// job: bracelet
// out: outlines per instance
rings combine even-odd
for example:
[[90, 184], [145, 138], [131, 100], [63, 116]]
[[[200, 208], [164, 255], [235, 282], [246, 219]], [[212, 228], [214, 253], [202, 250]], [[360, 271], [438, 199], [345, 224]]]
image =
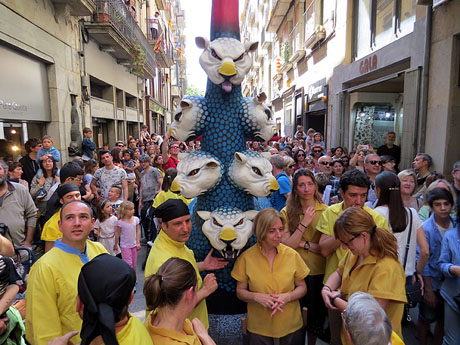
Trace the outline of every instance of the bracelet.
[[328, 285], [324, 284], [322, 289], [327, 288], [331, 293], [332, 291], [332, 290]]
[[300, 222], [299, 221], [299, 225], [300, 225], [305, 229], [307, 229], [307, 227]]

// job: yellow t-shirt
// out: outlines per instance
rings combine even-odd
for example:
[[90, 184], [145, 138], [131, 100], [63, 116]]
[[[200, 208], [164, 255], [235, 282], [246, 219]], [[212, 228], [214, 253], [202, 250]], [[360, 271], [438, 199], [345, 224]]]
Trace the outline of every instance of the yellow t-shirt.
[[[325, 273], [326, 258], [320, 255], [304, 249], [305, 248], [296, 248], [296, 250], [301, 256], [304, 261], [310, 269], [310, 276], [320, 275]], [[308, 242], [319, 243], [321, 233], [316, 230], [317, 224], [322, 214], [328, 207], [326, 204], [322, 203], [316, 202], [314, 209], [315, 209], [315, 213], [314, 217], [303, 234], [302, 239]], [[288, 226], [288, 221], [287, 210], [285, 206], [281, 211], [286, 221], [286, 226]], [[303, 218], [303, 212], [299, 217], [300, 222]], [[303, 229], [299, 224], [299, 228], [303, 230]]]
[[[45, 254], [32, 266], [28, 280], [28, 284], [26, 292], [26, 338], [29, 343], [36, 345], [45, 345], [54, 338], [62, 336], [71, 331], [81, 330], [82, 322], [76, 310], [77, 282], [83, 263], [78, 255], [68, 253], [58, 248], [54, 247]], [[87, 241], [87, 254], [90, 261], [99, 254], [108, 253], [101, 243]], [[70, 339], [75, 344], [79, 344], [81, 341], [78, 335]]]
[[144, 325], [141, 320], [133, 316], [129, 312], [129, 321], [121, 331], [116, 334], [116, 337], [118, 341], [119, 345], [134, 345], [132, 344], [153, 345], [152, 340], [149, 333]]
[[[199, 270], [194, 255], [193, 251], [186, 247], [184, 242], [177, 242], [170, 238], [165, 232], [161, 230], [151, 249], [146, 263], [144, 276], [147, 277], [157, 272], [161, 265], [171, 257], [177, 257], [188, 261], [192, 264], [196, 271], [198, 282], [198, 289], [201, 289], [202, 285], [202, 279], [199, 273]], [[209, 326], [207, 308], [205, 300], [202, 300], [195, 308], [190, 317], [192, 319], [197, 316], [208, 330]]]
[[63, 236], [62, 233], [59, 228], [58, 222], [60, 218], [61, 209], [60, 209], [52, 215], [44, 225], [41, 235], [41, 240], [46, 241], [55, 241]]
[[[293, 249], [282, 244], [277, 247], [278, 252], [274, 259], [272, 268], [268, 260], [261, 251], [260, 245], [257, 243], [239, 256], [231, 273], [232, 277], [239, 282], [248, 283], [248, 290], [252, 292], [266, 293], [286, 293], [295, 290], [295, 281], [304, 279], [309, 273], [309, 269], [298, 253]], [[271, 311], [259, 304], [254, 302], [248, 303], [248, 324], [247, 328], [250, 332], [264, 336], [278, 338], [288, 335], [300, 329], [303, 323], [301, 313], [299, 301], [295, 300], [284, 305], [283, 312], [278, 312], [272, 317], [270, 317]]]
[[[342, 275], [341, 292], [349, 297], [355, 292], [359, 291], [366, 292], [376, 298], [388, 300], [385, 311], [392, 324], [393, 331], [402, 337], [401, 321], [404, 310], [404, 303], [407, 302], [405, 290], [405, 274], [402, 266], [400, 262], [390, 257], [378, 258], [372, 255], [367, 256], [362, 263], [357, 266], [350, 272], [358, 260], [358, 256], [353, 255], [349, 250], [339, 264], [338, 271]], [[342, 340], [343, 344], [351, 344], [347, 340], [346, 332], [342, 327]]]
[[[334, 225], [336, 220], [343, 212], [343, 202], [336, 204], [329, 207], [323, 212], [321, 217], [317, 225], [317, 230], [322, 233], [329, 236], [334, 236]], [[333, 253], [326, 257], [326, 266], [325, 273], [324, 282], [326, 282], [328, 278], [333, 272], [337, 270], [339, 262], [349, 250], [344, 248], [340, 245]], [[377, 212], [370, 208], [366, 206], [362, 208], [370, 214], [371, 214], [377, 226], [384, 228], [388, 230], [389, 228], [387, 220]]]
[[153, 203], [153, 207], [156, 208], [162, 204], [164, 202], [169, 199], [178, 199], [182, 200], [187, 206], [193, 200], [185, 198], [181, 195], [168, 190], [167, 192], [161, 191], [157, 194], [155, 198]]
[[393, 345], [405, 345], [404, 343], [398, 335], [393, 331], [392, 330], [392, 334], [390, 340], [390, 344]]
[[189, 319], [185, 320], [183, 328], [184, 333], [179, 332], [175, 331], [175, 330], [157, 327], [152, 325], [154, 318], [153, 312], [150, 313], [145, 322], [145, 326], [150, 334], [151, 339], [155, 345], [178, 345], [182, 344], [189, 345], [202, 345], [198, 337], [194, 331], [191, 323]]

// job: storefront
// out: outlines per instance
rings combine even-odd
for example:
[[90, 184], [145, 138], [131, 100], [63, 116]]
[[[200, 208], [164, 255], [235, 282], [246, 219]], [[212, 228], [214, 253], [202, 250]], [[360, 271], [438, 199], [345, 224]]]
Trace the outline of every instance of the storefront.
[[20, 154], [25, 142], [30, 138], [41, 138], [44, 134], [44, 124], [51, 121], [50, 110], [50, 104], [46, 64], [20, 52], [0, 44], [0, 54], [2, 62], [0, 65], [0, 73], [1, 77], [0, 88], [0, 140], [7, 140], [6, 148], [11, 157], [16, 158]]
[[312, 128], [319, 132], [324, 136], [324, 140], [326, 140], [327, 113], [327, 101], [328, 87], [326, 83], [326, 78], [324, 78], [316, 82], [315, 82], [307, 87], [306, 104], [304, 126], [306, 132], [310, 128]]

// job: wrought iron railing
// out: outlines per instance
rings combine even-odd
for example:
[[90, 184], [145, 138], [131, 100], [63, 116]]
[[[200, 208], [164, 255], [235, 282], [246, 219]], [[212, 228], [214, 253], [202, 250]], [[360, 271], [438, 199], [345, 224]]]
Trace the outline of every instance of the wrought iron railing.
[[315, 22], [317, 21], [317, 16], [315, 12], [316, 6], [316, 2], [319, 0], [313, 0], [309, 7], [307, 9], [304, 14], [304, 19], [305, 29], [304, 31], [305, 35], [305, 39], [307, 39], [313, 35], [319, 23]]
[[115, 28], [132, 44], [139, 43], [146, 55], [146, 63], [151, 70], [154, 70], [156, 64], [156, 60], [154, 55], [153, 48], [149, 43], [146, 37], [135, 20], [132, 14], [122, 0], [96, 0], [96, 14], [94, 17], [94, 22], [110, 23]]
[[295, 52], [303, 49], [302, 35], [301, 31], [302, 27], [298, 23], [291, 32], [289, 36], [290, 47], [291, 51], [291, 55], [295, 53]]

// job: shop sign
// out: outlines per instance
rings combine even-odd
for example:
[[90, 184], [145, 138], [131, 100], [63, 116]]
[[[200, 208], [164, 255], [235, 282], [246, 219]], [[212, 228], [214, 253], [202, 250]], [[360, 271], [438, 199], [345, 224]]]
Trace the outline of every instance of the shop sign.
[[359, 65], [359, 71], [361, 75], [364, 74], [368, 73], [377, 69], [378, 61], [377, 55], [375, 54], [373, 55], [371, 55], [362, 60]]
[[311, 102], [319, 100], [326, 96], [326, 90], [325, 85], [326, 87], [326, 78], [324, 78], [310, 85], [307, 90], [308, 96], [308, 102]]

